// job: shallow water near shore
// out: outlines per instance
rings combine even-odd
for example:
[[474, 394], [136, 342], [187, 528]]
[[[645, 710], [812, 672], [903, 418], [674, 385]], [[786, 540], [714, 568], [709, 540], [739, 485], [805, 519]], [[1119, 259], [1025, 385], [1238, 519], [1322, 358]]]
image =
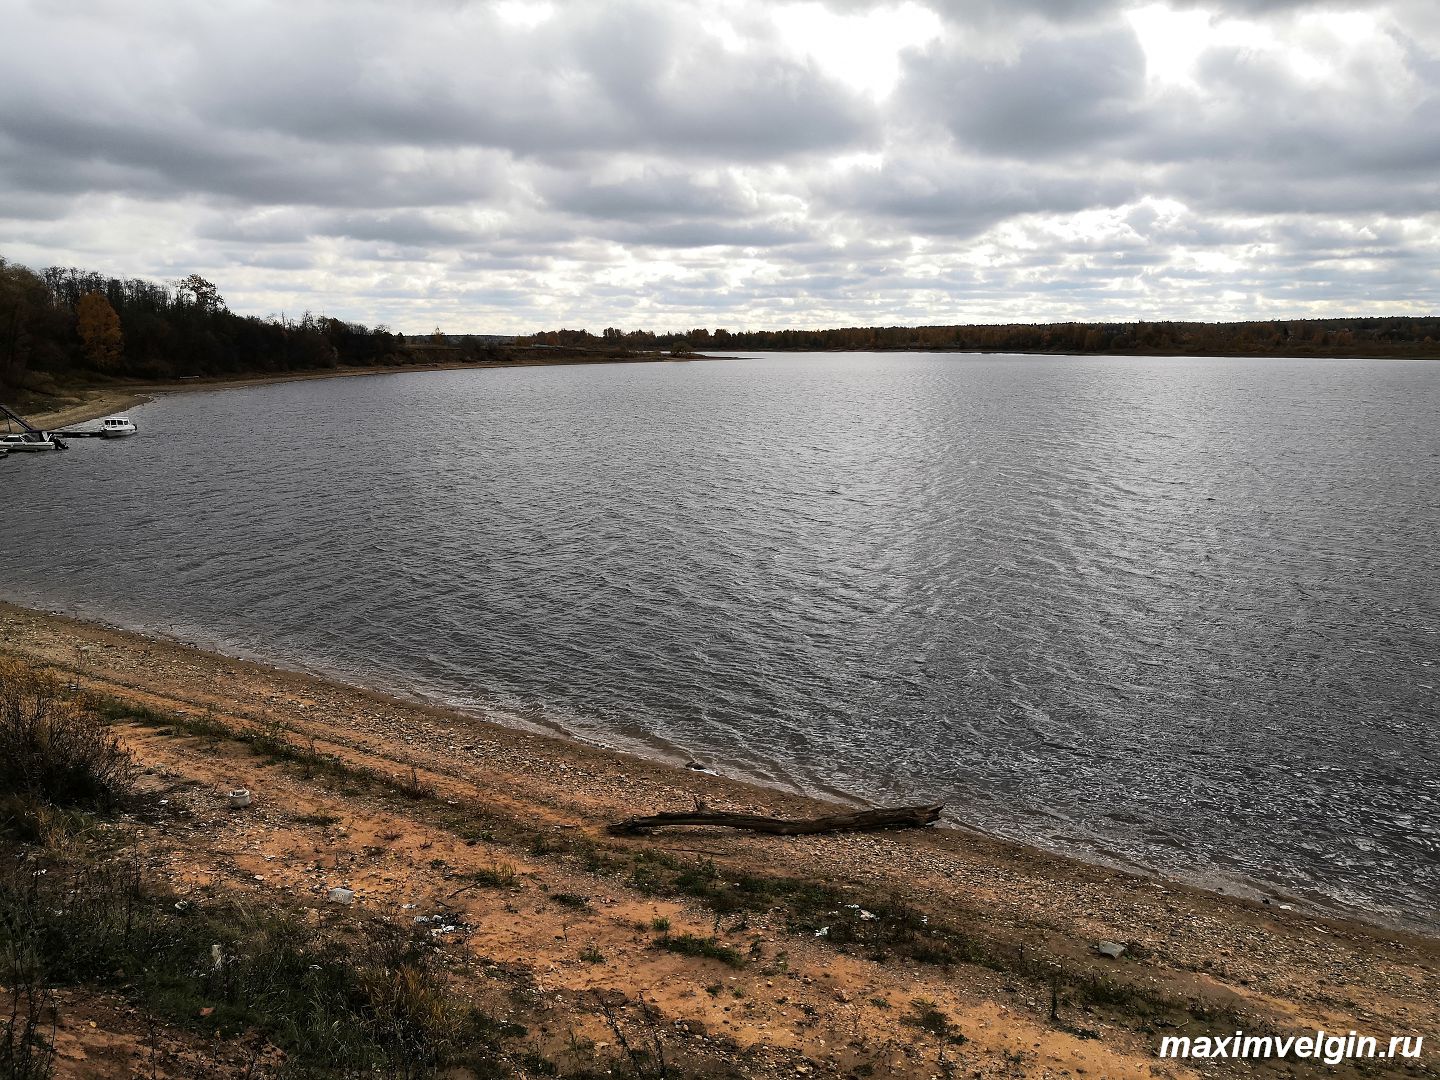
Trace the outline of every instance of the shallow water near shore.
[[177, 395], [133, 411], [141, 436], [0, 464], [0, 497], [13, 530], [0, 553], [0, 595], [475, 708], [808, 791], [890, 802], [945, 800], [957, 817], [996, 833], [1202, 879], [1235, 878], [1384, 918], [1440, 928], [1440, 693], [1440, 364], [1366, 361], [792, 353], [737, 361], [397, 374]]

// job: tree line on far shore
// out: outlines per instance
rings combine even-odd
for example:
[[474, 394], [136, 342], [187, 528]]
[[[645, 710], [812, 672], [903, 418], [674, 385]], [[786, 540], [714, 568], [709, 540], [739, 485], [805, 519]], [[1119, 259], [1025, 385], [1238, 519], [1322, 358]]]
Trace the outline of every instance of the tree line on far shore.
[[733, 331], [701, 328], [677, 333], [605, 329], [599, 337], [584, 330], [550, 330], [522, 340], [538, 345], [683, 352], [772, 351], [972, 351], [1029, 353], [1277, 356], [1440, 357], [1440, 316], [1388, 317], [1258, 321], [1215, 323], [1171, 321], [1149, 321], [1105, 323], [969, 324], [923, 326], [855, 327], [834, 329]]
[[[107, 377], [152, 380], [301, 371], [340, 366], [370, 366], [428, 362], [436, 357], [384, 326], [373, 327], [307, 312], [298, 318], [244, 316], [231, 312], [214, 284], [197, 275], [166, 284], [133, 278], [123, 279], [74, 268], [51, 267], [38, 273], [0, 257], [0, 390], [48, 394], [65, 383]], [[448, 347], [456, 359], [483, 359], [487, 345], [478, 341]]]

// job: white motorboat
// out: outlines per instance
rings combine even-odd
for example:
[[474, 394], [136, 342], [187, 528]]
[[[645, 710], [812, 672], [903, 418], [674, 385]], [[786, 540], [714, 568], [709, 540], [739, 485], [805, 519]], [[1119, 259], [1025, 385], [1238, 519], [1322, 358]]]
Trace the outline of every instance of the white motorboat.
[[62, 450], [67, 448], [65, 443], [48, 432], [42, 431], [30, 431], [22, 433], [6, 435], [0, 438], [0, 446], [9, 452], [35, 452], [53, 450]]
[[41, 430], [36, 428], [6, 406], [0, 404], [0, 444], [9, 452], [29, 452], [67, 449], [66, 444], [53, 432]]
[[132, 435], [138, 432], [138, 427], [127, 417], [120, 417], [104, 418], [100, 432], [102, 438], [117, 438]]

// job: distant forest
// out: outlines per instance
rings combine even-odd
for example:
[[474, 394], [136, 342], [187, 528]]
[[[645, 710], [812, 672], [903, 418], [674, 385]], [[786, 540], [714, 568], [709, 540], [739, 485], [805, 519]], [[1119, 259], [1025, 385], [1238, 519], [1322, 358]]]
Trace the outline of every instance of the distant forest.
[[598, 338], [584, 330], [548, 331], [523, 340], [539, 345], [601, 348], [662, 349], [674, 352], [785, 351], [983, 351], [1024, 353], [1277, 356], [1440, 357], [1440, 317], [1396, 317], [1289, 320], [1222, 323], [1159, 321], [1108, 323], [989, 324], [871, 327], [813, 330], [739, 331], [695, 329], [685, 333], [660, 334], [607, 328]]
[[73, 268], [52, 267], [39, 273], [0, 258], [0, 389], [46, 395], [63, 385], [111, 377], [148, 380], [305, 371], [340, 366], [368, 366], [434, 362], [436, 347], [445, 349], [444, 360], [482, 360], [494, 354], [494, 344], [476, 338], [457, 343], [431, 335], [417, 344], [383, 326], [371, 327], [306, 312], [298, 318], [242, 316], [229, 311], [216, 285], [196, 275], [168, 284], [112, 277]]
[[635, 359], [655, 350], [684, 355], [692, 352], [890, 350], [1318, 356], [1440, 357], [1440, 317], [1390, 317], [1223, 323], [1168, 322], [960, 325], [731, 332], [723, 329], [668, 333], [606, 329], [598, 336], [583, 330], [553, 330], [522, 338], [450, 334], [406, 335], [308, 312], [296, 318], [242, 316], [229, 311], [216, 285], [197, 275], [169, 283], [111, 277], [73, 268], [54, 267], [38, 272], [0, 258], [0, 390], [45, 396], [63, 386], [109, 378], [153, 380], [309, 371], [328, 368], [443, 363], [538, 363]]

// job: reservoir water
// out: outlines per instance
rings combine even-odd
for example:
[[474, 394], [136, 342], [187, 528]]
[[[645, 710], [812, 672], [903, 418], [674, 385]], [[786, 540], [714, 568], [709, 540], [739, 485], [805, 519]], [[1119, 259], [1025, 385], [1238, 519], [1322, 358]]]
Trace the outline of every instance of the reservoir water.
[[784, 354], [729, 361], [414, 373], [169, 396], [135, 411], [139, 437], [0, 463], [0, 499], [12, 541], [0, 546], [0, 596], [411, 693], [801, 790], [889, 802], [944, 800], [956, 818], [996, 833], [1207, 881], [1234, 881], [1435, 929], [1440, 916], [1440, 364], [1373, 361], [1031, 357], [924, 354]]

